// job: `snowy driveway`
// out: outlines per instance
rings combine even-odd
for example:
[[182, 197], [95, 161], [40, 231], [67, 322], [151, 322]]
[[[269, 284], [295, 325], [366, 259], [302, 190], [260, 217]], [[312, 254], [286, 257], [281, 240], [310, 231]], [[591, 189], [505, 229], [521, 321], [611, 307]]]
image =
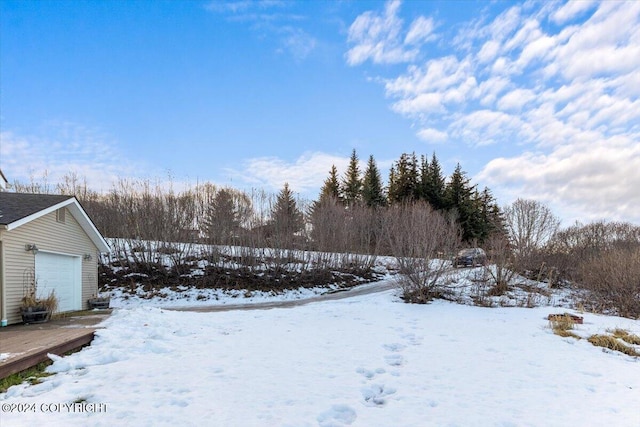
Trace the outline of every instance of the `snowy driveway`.
[[178, 307], [166, 307], [169, 309], [179, 311], [212, 312], [239, 310], [250, 310], [297, 307], [315, 302], [338, 300], [387, 291], [398, 287], [394, 279], [387, 279], [381, 281], [365, 285], [358, 286], [350, 289], [324, 293], [316, 296], [299, 299], [235, 304], [186, 306]]

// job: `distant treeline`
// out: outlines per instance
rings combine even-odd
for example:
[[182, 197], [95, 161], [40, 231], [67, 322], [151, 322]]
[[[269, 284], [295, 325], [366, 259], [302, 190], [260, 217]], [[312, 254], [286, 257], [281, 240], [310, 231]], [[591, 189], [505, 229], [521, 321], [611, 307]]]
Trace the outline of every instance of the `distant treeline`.
[[[206, 183], [175, 192], [171, 184], [154, 184], [148, 180], [119, 180], [106, 194], [90, 190], [85, 181], [71, 173], [54, 186], [44, 183], [14, 184], [14, 191], [21, 192], [69, 194], [77, 197], [104, 236], [128, 240], [124, 246], [131, 248], [140, 240], [166, 243], [168, 252], [174, 254], [176, 270], [192, 253], [193, 243], [209, 244], [209, 256], [216, 255], [216, 244], [236, 248], [245, 265], [256, 266], [252, 274], [261, 274], [265, 262], [277, 271], [286, 268], [299, 270], [299, 265], [291, 260], [299, 258], [300, 250], [316, 252], [305, 261], [306, 268], [323, 274], [328, 270], [369, 271], [377, 254], [393, 255], [401, 267], [400, 275], [407, 278], [405, 289], [419, 296], [418, 301], [427, 300], [441, 291], [432, 289], [448, 263], [432, 264], [433, 259], [450, 259], [456, 249], [466, 246], [483, 246], [495, 268], [493, 280], [495, 292], [508, 290], [515, 271], [529, 278], [548, 282], [550, 287], [574, 285], [589, 292], [583, 293], [585, 306], [597, 311], [611, 310], [624, 316], [640, 317], [640, 227], [629, 223], [596, 222], [560, 229], [560, 220], [540, 201], [519, 199], [500, 209], [488, 188], [479, 191], [459, 165], [447, 179], [435, 154], [430, 158], [403, 153], [390, 169], [387, 184], [383, 182], [374, 158], [370, 155], [364, 171], [360, 171], [356, 150], [342, 176], [333, 165], [316, 201], [311, 202], [296, 198], [286, 183], [277, 195], [255, 190], [250, 193]], [[150, 265], [152, 251], [135, 252], [136, 264]], [[118, 259], [134, 256], [116, 248]], [[356, 257], [339, 254], [361, 254]]]
[[223, 244], [257, 243], [256, 238], [269, 246], [279, 245], [328, 250], [356, 250], [366, 253], [389, 252], [389, 247], [382, 241], [381, 218], [383, 210], [398, 205], [421, 204], [437, 212], [450, 223], [457, 226], [462, 243], [482, 243], [492, 233], [504, 229], [499, 208], [488, 187], [479, 192], [459, 165], [447, 180], [434, 153], [429, 162], [424, 155], [419, 160], [415, 154], [402, 154], [391, 168], [387, 186], [383, 182], [374, 158], [370, 156], [365, 170], [361, 173], [357, 154], [354, 149], [347, 169], [341, 178], [336, 167], [332, 167], [316, 201], [311, 202], [295, 197], [287, 183], [278, 194], [269, 194], [259, 189], [249, 193], [208, 183], [201, 184], [176, 192], [171, 184], [155, 184], [149, 180], [120, 179], [106, 194], [89, 189], [83, 178], [71, 173], [55, 185], [33, 182], [27, 184], [16, 182], [13, 189], [18, 192], [53, 193], [75, 195], [104, 236], [182, 242], [201, 242]]

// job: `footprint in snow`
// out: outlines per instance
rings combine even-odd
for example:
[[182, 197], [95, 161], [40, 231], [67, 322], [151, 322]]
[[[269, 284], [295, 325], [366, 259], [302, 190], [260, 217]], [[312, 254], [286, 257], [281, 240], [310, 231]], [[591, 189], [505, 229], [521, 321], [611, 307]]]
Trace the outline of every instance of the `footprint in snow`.
[[318, 415], [317, 419], [319, 427], [340, 427], [352, 424], [356, 420], [357, 416], [356, 411], [348, 405], [340, 404], [342, 405], [334, 405], [328, 410]]
[[372, 379], [377, 374], [382, 374], [386, 372], [385, 369], [381, 368], [376, 368], [378, 369], [372, 370], [366, 369], [362, 367], [356, 368], [356, 372], [362, 375], [368, 380]]
[[402, 338], [408, 341], [409, 344], [412, 345], [416, 346], [421, 344], [422, 338], [419, 337], [412, 333], [407, 333], [409, 334], [402, 335]]
[[367, 406], [372, 406], [379, 407], [385, 405], [387, 396], [391, 395], [396, 393], [396, 389], [382, 385], [377, 384], [373, 384], [368, 387], [364, 388], [361, 390], [364, 401]]
[[404, 359], [402, 355], [398, 354], [392, 354], [384, 357], [387, 364], [394, 367], [398, 367], [403, 365], [404, 361]]
[[399, 352], [405, 349], [406, 347], [405, 345], [398, 343], [393, 343], [389, 344], [384, 344], [383, 346], [386, 350], [394, 352]]

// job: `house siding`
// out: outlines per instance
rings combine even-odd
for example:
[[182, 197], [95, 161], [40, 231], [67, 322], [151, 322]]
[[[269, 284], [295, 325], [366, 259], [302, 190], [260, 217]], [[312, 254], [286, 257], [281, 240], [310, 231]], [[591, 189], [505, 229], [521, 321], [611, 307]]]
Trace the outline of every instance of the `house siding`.
[[[97, 271], [98, 249], [68, 209], [65, 208], [65, 223], [57, 222], [55, 211], [20, 226], [10, 231], [3, 230], [0, 234], [2, 245], [3, 282], [6, 313], [3, 313], [9, 324], [21, 322], [19, 308], [29, 272], [35, 273], [35, 257], [33, 253], [25, 251], [25, 244], [35, 243], [40, 251], [58, 253], [80, 257], [81, 266], [82, 293], [81, 297], [83, 308], [87, 308], [87, 299], [97, 293]], [[83, 260], [83, 254], [91, 254], [91, 260]]]

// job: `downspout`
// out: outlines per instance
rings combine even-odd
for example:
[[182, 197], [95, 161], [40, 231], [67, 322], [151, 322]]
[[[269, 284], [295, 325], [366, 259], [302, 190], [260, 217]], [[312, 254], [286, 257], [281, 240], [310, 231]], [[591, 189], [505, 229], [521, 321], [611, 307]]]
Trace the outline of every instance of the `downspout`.
[[[0, 327], [7, 327], [8, 321], [6, 314], [6, 304], [5, 267], [4, 269], [5, 261], [4, 252], [3, 248], [2, 231], [0, 228]], [[6, 229], [6, 226], [2, 227]]]

